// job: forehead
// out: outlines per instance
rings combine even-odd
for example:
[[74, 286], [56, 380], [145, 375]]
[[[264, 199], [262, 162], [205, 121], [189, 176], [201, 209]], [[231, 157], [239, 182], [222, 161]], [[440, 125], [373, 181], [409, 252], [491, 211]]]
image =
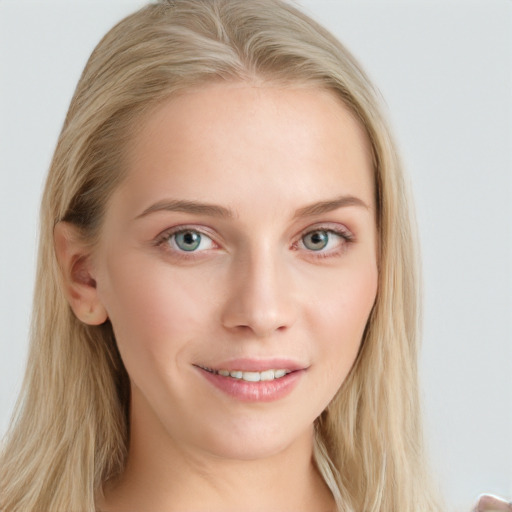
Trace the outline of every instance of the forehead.
[[315, 196], [349, 193], [357, 195], [373, 207], [374, 184], [370, 144], [364, 128], [334, 92], [321, 89], [263, 86], [257, 87], [242, 83], [208, 85], [176, 96], [159, 105], [139, 123], [128, 149], [126, 161], [128, 175], [121, 188], [143, 201], [145, 196], [168, 193], [195, 200], [211, 200], [213, 196], [234, 202], [234, 197], [227, 198], [227, 192], [251, 188], [255, 193], [272, 194], [283, 204], [288, 196], [307, 202]]

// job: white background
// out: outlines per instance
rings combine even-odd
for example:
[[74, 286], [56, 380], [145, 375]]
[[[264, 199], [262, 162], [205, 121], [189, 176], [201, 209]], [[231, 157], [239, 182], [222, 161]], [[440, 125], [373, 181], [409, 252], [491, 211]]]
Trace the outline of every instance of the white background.
[[[436, 475], [444, 491], [449, 510], [469, 512], [476, 495], [487, 490], [512, 498], [512, 69], [512, 2], [508, 0], [372, 0], [301, 0], [306, 10], [333, 31], [356, 55], [382, 92], [414, 189], [421, 235], [425, 285], [425, 322], [421, 369], [428, 440]], [[21, 380], [25, 360], [34, 271], [38, 207], [43, 181], [69, 101], [86, 59], [99, 39], [115, 22], [144, 3], [139, 0], [66, 0], [56, 1], [0, 0], [0, 435], [4, 432]]]

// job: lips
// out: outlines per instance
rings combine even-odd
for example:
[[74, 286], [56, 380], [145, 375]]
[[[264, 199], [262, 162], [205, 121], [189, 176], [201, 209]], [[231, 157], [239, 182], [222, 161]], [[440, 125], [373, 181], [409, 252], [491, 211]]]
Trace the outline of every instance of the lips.
[[302, 377], [307, 368], [299, 363], [286, 359], [259, 360], [251, 359], [239, 359], [219, 363], [211, 366], [207, 365], [195, 365], [206, 380], [229, 396], [245, 402], [267, 402], [280, 399], [291, 393]]

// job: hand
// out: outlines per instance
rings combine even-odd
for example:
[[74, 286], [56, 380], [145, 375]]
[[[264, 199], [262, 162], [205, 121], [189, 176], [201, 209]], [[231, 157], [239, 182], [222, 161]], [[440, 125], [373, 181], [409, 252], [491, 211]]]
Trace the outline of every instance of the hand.
[[487, 494], [480, 495], [477, 505], [472, 512], [512, 512], [512, 502], [508, 502], [503, 499], [493, 495]]

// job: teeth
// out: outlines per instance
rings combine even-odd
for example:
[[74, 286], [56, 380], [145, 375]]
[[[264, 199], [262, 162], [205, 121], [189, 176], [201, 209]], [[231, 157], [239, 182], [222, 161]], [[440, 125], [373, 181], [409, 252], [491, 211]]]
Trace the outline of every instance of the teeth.
[[243, 376], [242, 379], [251, 382], [259, 382], [261, 379], [261, 374], [258, 372], [243, 372]]
[[283, 377], [291, 371], [284, 369], [271, 369], [260, 372], [243, 371], [239, 370], [234, 371], [224, 370], [214, 370], [210, 368], [201, 366], [205, 370], [211, 373], [217, 374], [222, 376], [227, 377], [244, 380], [250, 382], [268, 381], [276, 379]]
[[[272, 370], [269, 370], [261, 372], [260, 376], [260, 380], [263, 381], [274, 380], [275, 376], [275, 371], [271, 369]], [[285, 370], [281, 370], [279, 371], [284, 372], [282, 376], [284, 376], [285, 372]]]

